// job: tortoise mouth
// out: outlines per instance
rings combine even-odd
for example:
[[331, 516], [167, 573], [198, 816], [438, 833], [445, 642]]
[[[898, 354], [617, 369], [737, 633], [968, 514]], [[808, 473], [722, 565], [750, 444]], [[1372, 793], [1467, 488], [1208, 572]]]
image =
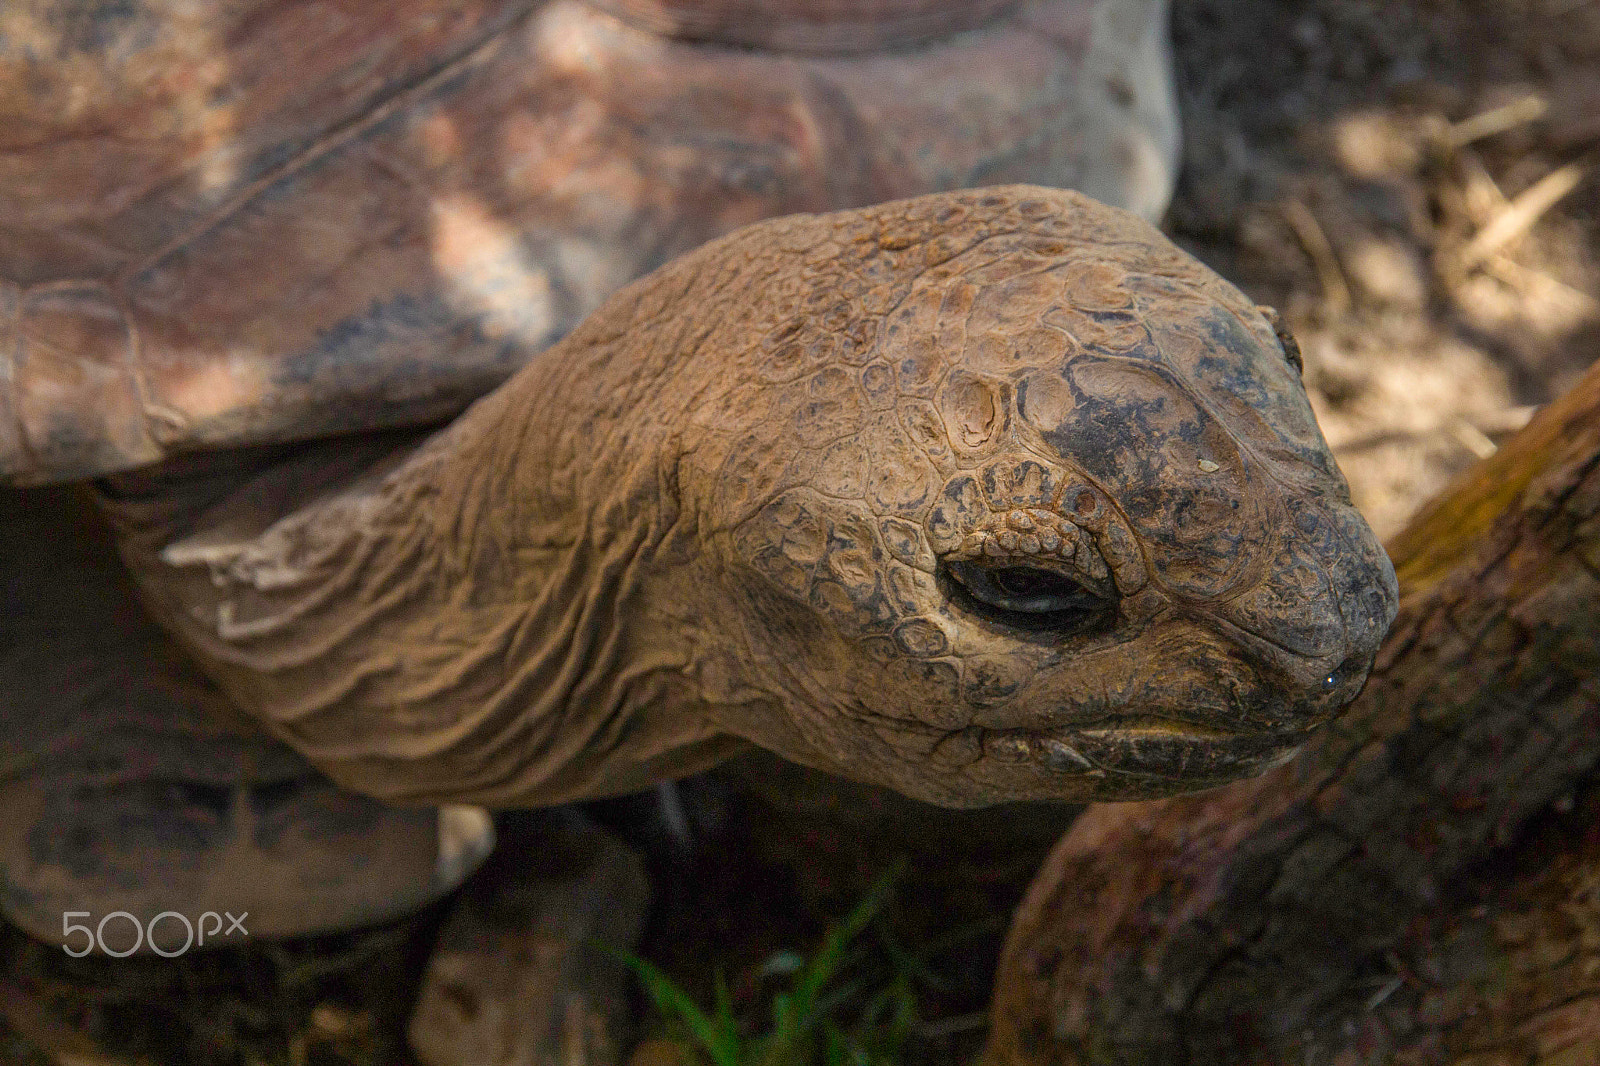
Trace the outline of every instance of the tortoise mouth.
[[986, 730], [982, 751], [999, 762], [1032, 763], [1057, 773], [1086, 777], [1136, 777], [1203, 786], [1256, 775], [1290, 760], [1309, 738], [1310, 730], [1238, 732], [1155, 715], [1136, 715], [1101, 720], [1089, 725], [1038, 729]]

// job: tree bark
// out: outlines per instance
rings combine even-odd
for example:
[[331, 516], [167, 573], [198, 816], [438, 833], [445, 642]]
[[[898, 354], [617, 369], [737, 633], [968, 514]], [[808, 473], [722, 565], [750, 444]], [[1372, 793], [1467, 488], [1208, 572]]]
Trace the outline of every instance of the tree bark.
[[1059, 1064], [1253, 1064], [1470, 1063], [1475, 1066], [1600, 1062], [1600, 840], [1582, 840], [1564, 849], [1533, 841], [1540, 814], [1571, 807], [1600, 760], [1600, 376], [1598, 363], [1569, 395], [1546, 408], [1522, 433], [1433, 502], [1389, 546], [1401, 581], [1402, 607], [1363, 695], [1292, 763], [1264, 777], [1192, 797], [1090, 809], [1060, 841], [1020, 907], [1000, 962], [987, 1066]]

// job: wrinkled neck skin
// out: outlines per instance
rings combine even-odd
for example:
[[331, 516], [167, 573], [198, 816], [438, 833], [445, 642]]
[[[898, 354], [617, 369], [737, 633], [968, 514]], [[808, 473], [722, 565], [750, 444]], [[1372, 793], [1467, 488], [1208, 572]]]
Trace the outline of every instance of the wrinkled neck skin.
[[[589, 332], [540, 356], [521, 374], [422, 445], [374, 458], [363, 443], [321, 446], [239, 485], [236, 474], [166, 483], [135, 477], [112, 483], [110, 506], [127, 532], [122, 548], [153, 609], [243, 707], [343, 785], [394, 801], [468, 800], [503, 806], [546, 804], [627, 791], [705, 768], [744, 747], [716, 723], [696, 663], [708, 590], [697, 577], [699, 531], [676, 497], [676, 462], [684, 444], [675, 424], [691, 397], [671, 364], [636, 358], [637, 347]], [[718, 698], [744, 704], [763, 696], [723, 677]]]

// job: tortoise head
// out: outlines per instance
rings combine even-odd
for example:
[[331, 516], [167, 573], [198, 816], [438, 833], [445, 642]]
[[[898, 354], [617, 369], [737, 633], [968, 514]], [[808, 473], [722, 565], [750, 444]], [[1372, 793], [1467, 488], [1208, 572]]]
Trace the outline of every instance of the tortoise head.
[[[767, 383], [726, 412], [750, 429], [721, 461], [709, 506], [725, 536], [711, 584], [734, 584], [731, 656], [752, 688], [770, 695], [725, 712], [723, 726], [799, 760], [949, 806], [1029, 798], [1109, 799], [1155, 797], [1256, 773], [1282, 761], [1359, 692], [1397, 605], [1395, 576], [1322, 440], [1299, 379], [1297, 351], [1248, 299], [1137, 219], [1068, 193], [1017, 188], [957, 201], [963, 210], [941, 226], [913, 218], [914, 245], [881, 226], [844, 278], [816, 276], [751, 352]], [[901, 258], [871, 266], [887, 250]]]

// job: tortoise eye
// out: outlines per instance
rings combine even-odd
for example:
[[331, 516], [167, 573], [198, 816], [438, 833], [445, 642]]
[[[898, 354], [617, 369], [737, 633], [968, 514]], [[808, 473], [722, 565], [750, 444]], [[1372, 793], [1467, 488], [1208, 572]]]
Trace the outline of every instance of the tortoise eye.
[[1030, 629], [1075, 630], [1106, 621], [1114, 610], [1114, 603], [1069, 577], [1054, 571], [1026, 565], [984, 565], [968, 561], [948, 561], [943, 566], [952, 600], [965, 609], [991, 620]]

